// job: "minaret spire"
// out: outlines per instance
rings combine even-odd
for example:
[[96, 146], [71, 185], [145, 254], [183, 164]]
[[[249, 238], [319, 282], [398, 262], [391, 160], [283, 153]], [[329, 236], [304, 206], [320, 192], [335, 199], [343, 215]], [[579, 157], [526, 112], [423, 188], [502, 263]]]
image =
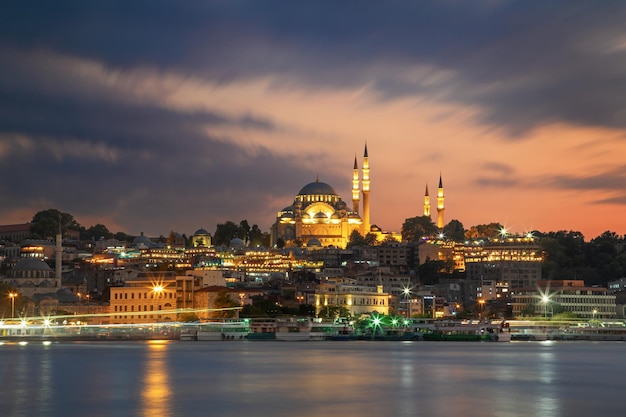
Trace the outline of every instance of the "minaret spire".
[[425, 193], [424, 198], [424, 216], [426, 216], [430, 217], [431, 215], [430, 197], [429, 196], [428, 184], [426, 183]]
[[365, 143], [364, 155], [362, 171], [362, 183], [363, 205], [363, 236], [370, 232], [370, 207], [369, 200], [370, 184], [369, 165], [367, 143]]
[[437, 226], [439, 229], [443, 229], [444, 225], [444, 192], [441, 173], [440, 172], [439, 184], [437, 196], [437, 211], [438, 215]]
[[352, 187], [352, 192], [353, 212], [359, 213], [359, 200], [360, 195], [359, 182], [359, 174], [356, 153], [355, 155], [353, 172]]
[[58, 290], [62, 285], [62, 254], [63, 250], [62, 245], [62, 235], [61, 214], [59, 214], [58, 231], [56, 235], [55, 256], [55, 286]]

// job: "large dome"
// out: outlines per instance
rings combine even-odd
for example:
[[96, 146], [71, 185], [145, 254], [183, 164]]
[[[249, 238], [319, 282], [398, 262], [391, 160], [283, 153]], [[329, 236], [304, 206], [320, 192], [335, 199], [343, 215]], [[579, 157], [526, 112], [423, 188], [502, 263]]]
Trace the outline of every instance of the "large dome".
[[303, 187], [297, 195], [337, 195], [333, 187], [323, 182], [317, 181], [308, 184]]
[[40, 270], [47, 271], [51, 270], [47, 263], [40, 258], [23, 258], [12, 268], [17, 271], [29, 271]]

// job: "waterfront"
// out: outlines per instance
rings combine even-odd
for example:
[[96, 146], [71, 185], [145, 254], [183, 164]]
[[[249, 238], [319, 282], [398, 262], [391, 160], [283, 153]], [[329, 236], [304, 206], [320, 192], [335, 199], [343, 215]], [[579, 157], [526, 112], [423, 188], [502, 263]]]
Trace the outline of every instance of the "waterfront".
[[8, 344], [0, 346], [0, 402], [3, 416], [163, 416], [381, 416], [562, 416], [617, 415], [621, 414], [622, 376], [626, 371], [623, 355], [624, 344], [620, 342], [539, 342], [488, 343], [390, 342], [216, 342], [196, 343], [151, 341], [147, 342], [55, 342], [46, 346], [39, 342], [26, 345]]

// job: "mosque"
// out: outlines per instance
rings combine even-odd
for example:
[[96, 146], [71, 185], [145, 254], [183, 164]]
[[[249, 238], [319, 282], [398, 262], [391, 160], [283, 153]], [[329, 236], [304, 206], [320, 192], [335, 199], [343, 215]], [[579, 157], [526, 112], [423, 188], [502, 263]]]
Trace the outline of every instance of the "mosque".
[[[276, 246], [280, 240], [287, 246], [305, 246], [309, 248], [324, 247], [345, 248], [353, 231], [357, 231], [363, 236], [372, 233], [376, 235], [378, 241], [382, 241], [389, 236], [401, 242], [401, 236], [394, 232], [384, 232], [377, 226], [370, 223], [370, 172], [367, 143], [364, 150], [363, 161], [360, 175], [356, 156], [355, 156], [352, 180], [352, 211], [340, 197], [332, 186], [316, 179], [316, 181], [305, 185], [295, 197], [293, 204], [278, 212], [275, 222], [271, 228], [271, 245]], [[438, 227], [443, 229], [443, 220], [444, 202], [442, 181], [440, 175], [437, 201]], [[425, 216], [427, 207], [430, 216], [430, 206], [428, 194], [428, 188], [426, 188], [425, 203]]]

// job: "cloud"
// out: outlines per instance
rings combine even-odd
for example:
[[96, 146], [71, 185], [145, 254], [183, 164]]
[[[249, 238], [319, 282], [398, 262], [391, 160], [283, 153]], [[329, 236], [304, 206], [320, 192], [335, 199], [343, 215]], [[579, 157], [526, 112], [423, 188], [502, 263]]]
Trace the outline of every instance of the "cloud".
[[[277, 154], [266, 147], [234, 140], [226, 134], [214, 135], [212, 131], [233, 129], [244, 133], [290, 131], [271, 119], [246, 112], [227, 114], [202, 108], [180, 108], [160, 99], [162, 92], [147, 95], [126, 79], [136, 77], [135, 73], [118, 73], [110, 80], [106, 66], [47, 53], [17, 54], [18, 59], [7, 63], [6, 67], [14, 80], [12, 84], [6, 75], [0, 77], [0, 139], [0, 173], [6, 178], [14, 178], [0, 185], [0, 201], [5, 212], [16, 212], [19, 208], [32, 207], [33, 212], [52, 207], [93, 218], [105, 215], [111, 223], [123, 225], [129, 231], [154, 231], [174, 220], [191, 230], [214, 221], [247, 218], [252, 212], [270, 220], [277, 209], [267, 203], [277, 196], [289, 200], [302, 185], [313, 180], [317, 173], [305, 162], [308, 157], [324, 159], [324, 151], [300, 156], [296, 151]], [[50, 71], [36, 75], [33, 71], [19, 71], [20, 67], [33, 68], [25, 63], [50, 63]], [[71, 81], [78, 71], [82, 74], [73, 85]], [[328, 172], [328, 181], [338, 179]]]
[[0, 41], [19, 49], [43, 48], [101, 61], [111, 68], [129, 69], [146, 66], [187, 73], [224, 83], [269, 76], [274, 77], [275, 88], [296, 88], [300, 84], [333, 88], [353, 88], [367, 85], [379, 92], [381, 100], [411, 95], [481, 107], [479, 122], [505, 130], [513, 136], [522, 136], [539, 125], [559, 122], [616, 128], [626, 128], [626, 56], [624, 52], [626, 9], [622, 4], [585, 1], [527, 2], [459, 2], [455, 1], [403, 2], [382, 5], [374, 1], [344, 2], [323, 1], [306, 4], [263, 2], [186, 2], [184, 6], [162, 1], [139, 2], [107, 2], [104, 6], [89, 2], [44, 4], [34, 15], [29, 6], [18, 3], [6, 8], [0, 21]]
[[577, 190], [607, 190], [622, 191], [626, 182], [626, 165], [621, 165], [610, 170], [593, 175], [580, 176], [568, 175], [557, 175], [545, 181], [552, 186], [556, 186], [561, 188]]
[[626, 206], [626, 194], [623, 194], [604, 199], [602, 199], [595, 201], [596, 204], [600, 204], [605, 205], [603, 204], [614, 205], [622, 205]]
[[487, 162], [483, 163], [482, 168], [487, 171], [491, 171], [505, 175], [507, 174], [511, 174], [514, 172], [514, 168], [510, 165], [497, 162]]

